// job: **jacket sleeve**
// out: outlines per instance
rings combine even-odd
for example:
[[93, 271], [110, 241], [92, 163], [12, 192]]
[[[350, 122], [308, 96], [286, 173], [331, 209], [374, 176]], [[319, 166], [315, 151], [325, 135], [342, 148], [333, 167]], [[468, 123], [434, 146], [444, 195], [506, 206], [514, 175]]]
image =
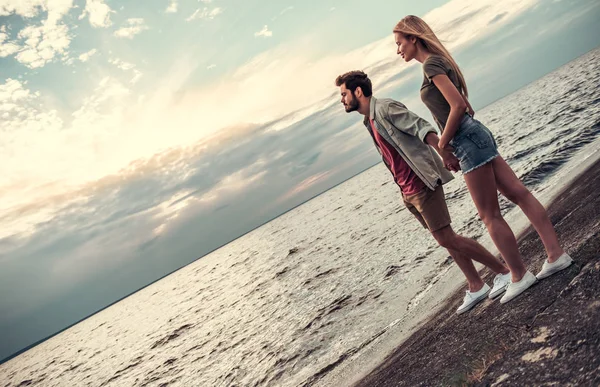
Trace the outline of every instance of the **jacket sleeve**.
[[425, 142], [426, 135], [431, 132], [437, 133], [436, 129], [427, 121], [416, 114], [409, 110], [402, 104], [396, 101], [392, 101], [388, 106], [388, 120], [396, 129], [412, 136], [417, 136], [421, 141]]

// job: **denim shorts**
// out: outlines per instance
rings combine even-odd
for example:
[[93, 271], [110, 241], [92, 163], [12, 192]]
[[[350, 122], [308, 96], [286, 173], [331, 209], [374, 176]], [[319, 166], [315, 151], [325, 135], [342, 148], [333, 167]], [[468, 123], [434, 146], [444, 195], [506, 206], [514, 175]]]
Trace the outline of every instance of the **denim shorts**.
[[490, 130], [480, 122], [469, 115], [467, 113], [462, 120], [454, 138], [450, 141], [450, 145], [454, 148], [454, 154], [459, 160], [460, 166], [463, 174], [469, 173], [475, 169], [488, 163], [499, 155], [496, 142]]

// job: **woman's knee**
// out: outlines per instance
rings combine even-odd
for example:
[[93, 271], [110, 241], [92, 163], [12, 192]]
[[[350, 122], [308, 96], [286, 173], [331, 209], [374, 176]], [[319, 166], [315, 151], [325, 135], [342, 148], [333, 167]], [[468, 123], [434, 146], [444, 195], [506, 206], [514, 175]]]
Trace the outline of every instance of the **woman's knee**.
[[495, 223], [504, 221], [504, 220], [500, 211], [498, 208], [488, 211], [483, 211], [479, 213], [479, 216], [483, 223], [488, 227], [492, 226]]
[[511, 188], [510, 190], [506, 190], [503, 194], [507, 199], [514, 203], [518, 205], [526, 200], [531, 194], [531, 193], [524, 185], [520, 184], [520, 186]]

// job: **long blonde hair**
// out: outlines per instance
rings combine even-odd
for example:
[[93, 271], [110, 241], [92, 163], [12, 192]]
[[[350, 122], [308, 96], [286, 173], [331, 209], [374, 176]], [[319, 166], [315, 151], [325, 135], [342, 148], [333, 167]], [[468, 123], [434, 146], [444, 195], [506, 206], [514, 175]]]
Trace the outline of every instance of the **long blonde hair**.
[[448, 51], [440, 41], [427, 23], [419, 17], [413, 15], [409, 15], [400, 20], [393, 30], [394, 33], [400, 33], [408, 37], [413, 36], [432, 54], [438, 55], [443, 57], [449, 62], [452, 69], [457, 76], [460, 87], [460, 92], [466, 97], [468, 97], [468, 91], [464, 77], [460, 69]]

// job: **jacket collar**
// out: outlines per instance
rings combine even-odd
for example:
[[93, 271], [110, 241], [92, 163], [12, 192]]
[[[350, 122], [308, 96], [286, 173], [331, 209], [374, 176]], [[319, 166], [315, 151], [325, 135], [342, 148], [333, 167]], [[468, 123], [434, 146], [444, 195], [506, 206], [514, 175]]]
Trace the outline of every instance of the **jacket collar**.
[[377, 100], [374, 96], [371, 96], [369, 110], [369, 117], [365, 116], [363, 121], [365, 125], [366, 126], [370, 127], [370, 124], [369, 119], [374, 121], [375, 119], [375, 107]]
[[372, 94], [370, 101], [370, 119], [374, 120], [375, 118], [375, 107], [377, 100]]

